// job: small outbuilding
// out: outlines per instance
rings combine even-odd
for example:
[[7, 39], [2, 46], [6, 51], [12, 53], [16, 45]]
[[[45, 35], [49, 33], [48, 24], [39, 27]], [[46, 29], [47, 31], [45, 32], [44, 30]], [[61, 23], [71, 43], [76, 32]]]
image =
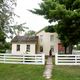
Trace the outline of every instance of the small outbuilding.
[[13, 38], [12, 43], [12, 54], [26, 54], [26, 52], [32, 54], [36, 54], [36, 49], [38, 38], [38, 36], [34, 36], [30, 37], [26, 36], [17, 36]]

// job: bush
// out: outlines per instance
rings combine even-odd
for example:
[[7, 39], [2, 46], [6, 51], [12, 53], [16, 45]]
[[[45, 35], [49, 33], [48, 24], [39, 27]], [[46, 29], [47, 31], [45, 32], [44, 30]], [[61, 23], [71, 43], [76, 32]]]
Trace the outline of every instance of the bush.
[[1, 50], [0, 48], [0, 53], [5, 53], [5, 50]]

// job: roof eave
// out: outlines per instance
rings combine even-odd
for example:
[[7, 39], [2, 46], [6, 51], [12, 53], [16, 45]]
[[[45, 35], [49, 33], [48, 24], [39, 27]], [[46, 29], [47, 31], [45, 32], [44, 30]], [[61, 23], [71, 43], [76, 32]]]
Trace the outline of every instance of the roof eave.
[[34, 34], [37, 34], [46, 28], [47, 26], [43, 28]]

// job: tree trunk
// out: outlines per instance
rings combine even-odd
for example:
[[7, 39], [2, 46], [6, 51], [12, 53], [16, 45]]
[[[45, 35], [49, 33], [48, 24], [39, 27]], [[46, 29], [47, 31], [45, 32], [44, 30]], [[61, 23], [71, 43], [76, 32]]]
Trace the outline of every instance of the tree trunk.
[[69, 43], [69, 54], [72, 54], [73, 46], [73, 42], [71, 40]]
[[67, 47], [65, 45], [65, 53], [66, 55], [66, 51]]

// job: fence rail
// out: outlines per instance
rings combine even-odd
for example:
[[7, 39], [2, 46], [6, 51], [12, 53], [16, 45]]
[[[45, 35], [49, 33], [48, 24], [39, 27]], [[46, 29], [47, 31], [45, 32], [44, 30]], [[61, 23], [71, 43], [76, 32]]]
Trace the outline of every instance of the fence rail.
[[8, 63], [21, 64], [31, 64], [44, 65], [45, 63], [45, 54], [6, 54], [0, 53], [0, 63]]
[[58, 54], [56, 52], [55, 57], [55, 64], [58, 65], [80, 65], [80, 55], [78, 55], [72, 54], [73, 55], [66, 54], [68, 55]]

